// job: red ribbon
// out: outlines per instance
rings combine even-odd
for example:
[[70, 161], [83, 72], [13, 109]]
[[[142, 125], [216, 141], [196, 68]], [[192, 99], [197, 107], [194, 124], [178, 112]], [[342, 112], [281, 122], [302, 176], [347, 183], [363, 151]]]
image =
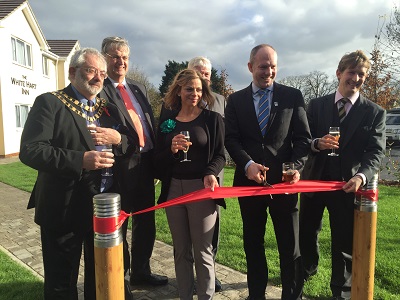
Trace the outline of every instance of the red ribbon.
[[93, 220], [94, 232], [102, 234], [108, 234], [112, 233], [120, 228], [125, 220], [126, 219], [130, 216], [132, 215], [125, 212], [121, 210], [119, 216], [115, 217], [111, 217], [103, 218], [95, 216], [94, 215]]
[[360, 190], [356, 192], [357, 197], [358, 196], [361, 196], [365, 198], [366, 198], [371, 201], [376, 202], [378, 201], [378, 190], [376, 189], [372, 189], [374, 190]]
[[[256, 196], [290, 193], [311, 192], [323, 192], [341, 190], [345, 183], [346, 182], [334, 181], [324, 181], [300, 180], [298, 183], [292, 184], [286, 182], [276, 184], [271, 187], [250, 186], [248, 187], [216, 187], [213, 192], [209, 189], [204, 189], [192, 192], [170, 200], [158, 205], [130, 214], [122, 211], [119, 217], [102, 218], [94, 217], [94, 231], [97, 233], [106, 234], [111, 233], [119, 229], [127, 217], [175, 205], [206, 200], [237, 197]], [[359, 190], [356, 194], [367, 198], [373, 201], [377, 201], [378, 191], [374, 190], [363, 191]]]

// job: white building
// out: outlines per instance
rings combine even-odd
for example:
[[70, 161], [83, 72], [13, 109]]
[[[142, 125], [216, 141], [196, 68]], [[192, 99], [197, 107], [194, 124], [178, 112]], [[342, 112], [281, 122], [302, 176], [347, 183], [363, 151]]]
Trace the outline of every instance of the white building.
[[18, 156], [21, 135], [27, 115], [36, 97], [43, 93], [64, 88], [68, 83], [68, 67], [70, 58], [74, 51], [80, 48], [79, 42], [75, 40], [46, 40], [34, 15], [31, 7], [27, 0], [0, 0], [0, 121], [0, 157]]

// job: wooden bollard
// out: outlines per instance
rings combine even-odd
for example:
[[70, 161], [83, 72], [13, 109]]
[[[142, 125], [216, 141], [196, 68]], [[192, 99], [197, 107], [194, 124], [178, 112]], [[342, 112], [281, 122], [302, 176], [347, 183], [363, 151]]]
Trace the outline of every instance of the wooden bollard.
[[118, 227], [118, 221], [120, 214], [120, 195], [115, 193], [104, 193], [93, 196], [94, 216], [94, 249], [95, 267], [96, 289], [96, 300], [125, 300], [124, 289], [124, 273], [123, 256], [122, 229]]
[[373, 300], [374, 284], [375, 259], [376, 243], [377, 214], [378, 186], [378, 174], [376, 174], [366, 187], [363, 187], [360, 193], [356, 194], [354, 218], [353, 248], [352, 259], [352, 276], [351, 299]]

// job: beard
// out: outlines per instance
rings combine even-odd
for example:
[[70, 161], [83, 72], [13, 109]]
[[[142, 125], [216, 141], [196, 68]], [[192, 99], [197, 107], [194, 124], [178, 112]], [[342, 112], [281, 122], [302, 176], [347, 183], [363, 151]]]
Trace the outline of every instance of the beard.
[[78, 90], [82, 90], [86, 92], [91, 94], [91, 95], [95, 96], [98, 94], [99, 94], [103, 87], [103, 83], [100, 81], [98, 81], [98, 82], [100, 86], [92, 85], [89, 82], [89, 81], [82, 76], [81, 72], [76, 72], [75, 81], [75, 85]]

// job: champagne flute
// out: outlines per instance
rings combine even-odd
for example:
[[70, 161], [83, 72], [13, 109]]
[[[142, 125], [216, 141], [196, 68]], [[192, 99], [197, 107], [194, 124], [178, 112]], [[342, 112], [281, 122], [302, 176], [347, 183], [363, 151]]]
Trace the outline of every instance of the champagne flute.
[[[102, 176], [111, 176], [113, 175], [112, 170], [112, 168], [110, 168], [106, 167], [108, 168], [103, 168], [102, 171]], [[100, 151], [105, 152], [110, 152], [111, 154], [112, 150], [112, 145], [110, 144], [104, 144], [102, 150]]]
[[[187, 144], [185, 148], [183, 149], [184, 155], [184, 159], [180, 161], [182, 162], [186, 162], [191, 161], [187, 159], [187, 153], [189, 149], [189, 145]], [[181, 131], [180, 134], [184, 135], [187, 142], [190, 142], [190, 136], [189, 131]]]
[[[338, 141], [340, 137], [340, 128], [338, 127], [329, 127], [329, 134], [333, 136], [334, 136], [335, 140]], [[327, 155], [332, 156], [338, 156], [340, 155], [336, 153], [334, 148], [332, 148], [332, 152]]]

